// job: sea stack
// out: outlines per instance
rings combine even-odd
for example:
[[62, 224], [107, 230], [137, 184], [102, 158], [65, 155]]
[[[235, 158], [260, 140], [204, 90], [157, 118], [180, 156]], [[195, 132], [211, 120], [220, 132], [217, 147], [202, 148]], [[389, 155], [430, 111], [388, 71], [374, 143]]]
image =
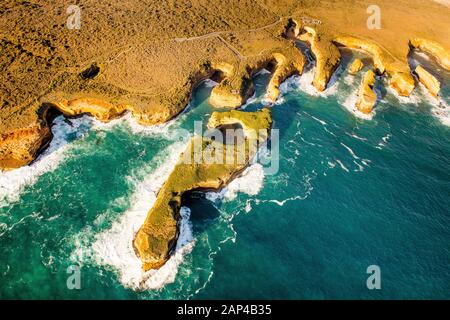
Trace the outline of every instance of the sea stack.
[[419, 64], [414, 71], [414, 72], [417, 76], [419, 80], [428, 90], [434, 97], [437, 97], [439, 93], [440, 89], [440, 82], [430, 73], [421, 66]]
[[368, 70], [364, 76], [358, 94], [356, 105], [357, 110], [365, 114], [370, 114], [374, 107], [377, 101], [377, 97], [373, 89], [375, 82], [375, 74], [372, 70]]
[[237, 143], [228, 144], [218, 140], [199, 136], [192, 138], [186, 150], [181, 156], [177, 164], [159, 192], [155, 204], [148, 214], [144, 223], [136, 235], [133, 244], [136, 253], [141, 260], [143, 270], [158, 269], [168, 260], [175, 249], [179, 233], [179, 227], [178, 223], [183, 198], [191, 191], [213, 190], [217, 191], [223, 188], [246, 168], [250, 160], [255, 156], [258, 146], [265, 142], [268, 138], [272, 123], [272, 117], [269, 109], [265, 108], [260, 111], [254, 112], [247, 112], [234, 110], [226, 112], [213, 112], [207, 127], [221, 130], [222, 126], [228, 126], [235, 124], [243, 128], [244, 139]]
[[358, 73], [364, 66], [363, 62], [358, 58], [356, 58], [352, 63], [350, 66], [349, 71], [350, 74], [354, 75]]

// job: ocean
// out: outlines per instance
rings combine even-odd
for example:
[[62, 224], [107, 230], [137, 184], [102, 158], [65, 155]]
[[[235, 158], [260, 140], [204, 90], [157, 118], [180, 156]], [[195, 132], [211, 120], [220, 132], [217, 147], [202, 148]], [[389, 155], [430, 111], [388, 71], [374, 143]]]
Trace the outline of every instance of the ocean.
[[[272, 109], [274, 128], [279, 130], [279, 170], [269, 175], [257, 161], [220, 193], [209, 193], [203, 198], [187, 200], [182, 209], [181, 231], [176, 252], [160, 270], [143, 274], [131, 244], [133, 237], [155, 200], [158, 190], [167, 178], [190, 137], [174, 134], [179, 127], [193, 133], [194, 121], [206, 121], [215, 109], [209, 105], [208, 100], [214, 82], [206, 81], [196, 89], [186, 111], [168, 124], [146, 128], [135, 123], [130, 116], [104, 124], [85, 116], [73, 119], [56, 118], [53, 127], [54, 138], [49, 148], [30, 166], [0, 174], [0, 299], [357, 299], [448, 299], [450, 291], [450, 167], [449, 87], [443, 86], [441, 109], [421, 85], [410, 98], [399, 98], [378, 79], [377, 93], [382, 97], [373, 116], [365, 120], [351, 110], [363, 73], [353, 76], [347, 74], [348, 61], [344, 60], [325, 93], [318, 94], [310, 84], [313, 70], [287, 80], [282, 86], [282, 95]], [[257, 110], [266, 105], [264, 93], [271, 74], [260, 72], [255, 78], [256, 93], [243, 108], [249, 111]], [[379, 266], [381, 289], [369, 290], [367, 267]], [[449, 75], [421, 54], [410, 59], [433, 67], [448, 85]], [[80, 289], [69, 289], [70, 266], [78, 266], [80, 274]]]

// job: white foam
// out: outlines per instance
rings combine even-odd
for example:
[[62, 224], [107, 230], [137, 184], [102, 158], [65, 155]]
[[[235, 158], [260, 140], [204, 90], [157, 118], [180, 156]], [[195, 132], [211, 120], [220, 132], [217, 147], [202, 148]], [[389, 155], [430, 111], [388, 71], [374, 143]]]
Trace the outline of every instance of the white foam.
[[251, 104], [257, 101], [258, 99], [256, 95], [256, 91], [249, 99], [247, 99], [246, 103], [242, 105], [239, 109], [243, 110], [245, 109]]
[[267, 201], [269, 202], [277, 204], [279, 206], [284, 206], [284, 204], [290, 201], [301, 200], [303, 200], [307, 197], [303, 196], [295, 196], [279, 201], [281, 200], [272, 199]]
[[381, 150], [382, 149], [386, 146], [388, 142], [392, 135], [390, 134], [388, 134], [380, 139], [383, 141], [380, 141], [376, 147], [376, 148]]
[[205, 85], [205, 86], [211, 88], [209, 87], [214, 87], [218, 85], [218, 83], [210, 79], [207, 79], [203, 81], [202, 84]]
[[[192, 250], [195, 242], [192, 235], [192, 231], [189, 219], [190, 212], [188, 208], [181, 208], [180, 233], [175, 252], [167, 262], [160, 269], [143, 272], [141, 268], [141, 261], [135, 254], [132, 244], [135, 235], [143, 223], [149, 211], [156, 200], [158, 192], [170, 174], [185, 146], [183, 143], [177, 142], [155, 160], [160, 164], [156, 170], [137, 185], [132, 198], [132, 206], [114, 223], [110, 229], [104, 231], [97, 235], [91, 249], [94, 260], [99, 264], [113, 267], [118, 273], [120, 282], [126, 287], [136, 290], [156, 289], [174, 281], [179, 266], [182, 262], [184, 256]], [[76, 251], [74, 257], [80, 256]], [[77, 251], [85, 249], [79, 247]]]
[[112, 120], [107, 123], [101, 122], [97, 120], [93, 119], [94, 127], [96, 129], [110, 129], [115, 126], [119, 124], [126, 123], [130, 128], [133, 134], [159, 135], [169, 136], [173, 127], [177, 124], [179, 119], [187, 112], [190, 107], [189, 103], [181, 113], [181, 114], [175, 118], [171, 120], [161, 124], [149, 125], [151, 126], [140, 124], [133, 116], [131, 112], [126, 112], [122, 117]]
[[262, 69], [255, 74], [254, 76], [257, 76], [266, 74], [270, 74], [272, 73], [268, 70], [264, 68]]
[[447, 126], [450, 126], [450, 107], [445, 101], [441, 100], [439, 104], [435, 104], [432, 109], [431, 111], [434, 116], [439, 119], [441, 123]]
[[306, 186], [306, 191], [304, 195], [299, 195], [291, 197], [281, 200], [276, 199], [264, 200], [256, 200], [256, 203], [261, 203], [259, 202], [266, 203], [264, 202], [274, 203], [279, 206], [284, 206], [287, 202], [301, 200], [305, 200], [311, 193], [314, 188], [313, 187], [311, 182], [316, 175], [315, 171], [313, 170], [312, 174], [314, 175], [306, 174], [303, 178], [305, 188]]
[[446, 101], [440, 96], [434, 97], [422, 83], [419, 83], [418, 89], [423, 102], [428, 104], [432, 106], [431, 112], [433, 116], [439, 119], [440, 122], [445, 125], [450, 126], [450, 107]]
[[311, 119], [312, 118], [318, 122], [323, 125], [327, 125], [328, 124], [324, 121], [316, 117], [311, 115]]
[[219, 192], [210, 192], [206, 193], [206, 198], [211, 201], [216, 202], [219, 200], [230, 201], [236, 198], [237, 194], [240, 192], [244, 193], [248, 195], [255, 195], [259, 193], [263, 186], [264, 178], [264, 169], [262, 165], [258, 163], [252, 163], [249, 167], [245, 169], [240, 177], [236, 178], [228, 184], [228, 186], [224, 188]]
[[40, 217], [40, 213], [34, 212], [31, 214], [27, 215], [23, 217], [19, 220], [18, 221], [13, 223], [9, 226], [7, 224], [3, 223], [0, 224], [0, 237], [4, 235], [6, 233], [11, 231], [17, 226], [22, 224], [28, 219], [39, 219]]
[[345, 144], [341, 142], [340, 144], [346, 149], [348, 150], [352, 157], [356, 160], [360, 159], [354, 152], [350, 147]]
[[358, 140], [363, 141], [367, 141], [367, 139], [359, 136], [354, 133], [350, 133], [346, 132], [346, 134]]
[[52, 171], [64, 160], [66, 151], [72, 146], [68, 141], [69, 135], [75, 134], [77, 139], [82, 138], [92, 126], [94, 120], [87, 116], [69, 120], [65, 120], [64, 116], [59, 116], [54, 120], [52, 128], [53, 137], [48, 148], [31, 164], [17, 169], [0, 173], [0, 207], [6, 206], [10, 203], [18, 200], [25, 187], [34, 184], [40, 176], [47, 172]]
[[344, 171], [349, 172], [349, 169], [338, 159], [336, 159], [336, 161]]
[[349, 74], [347, 74], [344, 79], [344, 82], [349, 85], [352, 85], [354, 83], [355, 79], [355, 75]]
[[421, 101], [421, 99], [417, 91], [418, 90], [413, 90], [413, 92], [408, 96], [407, 97], [398, 95], [398, 92], [389, 85], [385, 83], [386, 84], [385, 86], [389, 95], [394, 97], [400, 104], [408, 105], [414, 105], [418, 106]]

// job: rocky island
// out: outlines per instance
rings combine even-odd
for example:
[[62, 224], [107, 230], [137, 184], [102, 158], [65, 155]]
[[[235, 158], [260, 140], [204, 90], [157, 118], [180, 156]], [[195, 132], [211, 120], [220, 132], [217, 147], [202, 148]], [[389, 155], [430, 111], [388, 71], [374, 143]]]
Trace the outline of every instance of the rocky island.
[[174, 250], [179, 232], [178, 225], [179, 213], [183, 198], [191, 192], [212, 190], [217, 191], [224, 187], [234, 178], [240, 174], [255, 155], [259, 146], [267, 141], [269, 135], [272, 122], [269, 108], [260, 111], [254, 112], [234, 111], [213, 113], [208, 123], [209, 128], [219, 128], [223, 126], [234, 124], [242, 126], [244, 138], [241, 142], [228, 144], [224, 141], [219, 141], [208, 138], [197, 136], [192, 139], [167, 180], [159, 192], [155, 204], [148, 214], [146, 220], [134, 239], [134, 249], [142, 261], [144, 270], [158, 268], [164, 264]]

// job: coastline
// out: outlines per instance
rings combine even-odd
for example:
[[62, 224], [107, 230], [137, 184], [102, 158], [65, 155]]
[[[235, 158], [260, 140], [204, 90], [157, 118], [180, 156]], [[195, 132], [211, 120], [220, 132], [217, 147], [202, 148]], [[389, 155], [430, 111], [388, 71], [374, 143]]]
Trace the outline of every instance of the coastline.
[[[26, 165], [33, 161], [50, 139], [49, 124], [38, 110], [47, 105], [53, 106], [68, 117], [88, 113], [105, 122], [118, 117], [125, 111], [131, 112], [138, 122], [145, 125], [152, 125], [166, 122], [180, 114], [187, 105], [193, 90], [201, 81], [219, 76], [219, 85], [215, 87], [210, 99], [213, 104], [235, 108], [244, 104], [251, 95], [251, 75], [272, 64], [273, 76], [267, 91], [271, 102], [275, 102], [279, 94], [279, 85], [289, 76], [302, 73], [305, 59], [300, 51], [294, 47], [294, 41], [305, 41], [309, 44], [316, 59], [313, 83], [318, 91], [324, 91], [334, 71], [339, 65], [340, 55], [336, 45], [363, 50], [372, 56], [374, 65], [380, 74], [387, 74], [390, 85], [402, 96], [409, 96], [416, 85], [406, 60], [410, 47], [425, 52], [447, 69], [449, 64], [449, 39], [440, 31], [438, 23], [445, 24], [445, 7], [436, 3], [430, 3], [426, 9], [435, 17], [433, 39], [428, 39], [421, 28], [410, 25], [395, 36], [400, 36], [406, 42], [398, 41], [392, 46], [392, 37], [384, 35], [404, 25], [389, 25], [380, 31], [369, 31], [364, 23], [350, 31], [338, 18], [342, 12], [323, 19], [323, 8], [319, 6], [305, 7], [299, 6], [289, 7], [292, 13], [286, 14], [287, 7], [280, 2], [272, 5], [271, 10], [279, 13], [279, 17], [272, 17], [266, 12], [260, 16], [249, 15], [240, 3], [241, 18], [252, 20], [256, 26], [230, 30], [218, 30], [200, 35], [188, 34], [184, 37], [169, 37], [176, 30], [168, 31], [169, 40], [153, 40], [159, 43], [158, 47], [130, 42], [126, 45], [117, 47], [109, 53], [102, 54], [109, 46], [102, 48], [94, 45], [91, 49], [94, 55], [78, 64], [81, 68], [59, 68], [56, 74], [52, 68], [45, 71], [50, 82], [44, 91], [40, 91], [40, 86], [23, 85], [34, 92], [21, 96], [21, 90], [3, 91], [3, 106], [0, 113], [0, 167], [4, 170]], [[401, 20], [414, 15], [414, 11], [400, 17], [394, 16], [388, 8], [396, 9], [404, 4], [400, 2], [383, 7], [385, 19]], [[7, 66], [6, 73], [30, 83], [34, 81], [31, 75], [9, 73]], [[365, 17], [359, 8], [350, 14], [358, 22]], [[76, 36], [67, 30], [60, 30], [67, 37]], [[353, 1], [344, 1], [337, 6], [344, 7]], [[53, 57], [56, 53], [46, 50], [48, 56]], [[215, 23], [208, 21], [209, 27], [216, 28]], [[7, 44], [7, 48], [13, 54], [15, 49]], [[83, 35], [80, 30], [75, 32], [78, 37]], [[417, 10], [421, 10], [423, 4], [417, 4]], [[12, 98], [19, 103], [11, 105]], [[17, 96], [8, 96], [14, 91]], [[111, 37], [118, 36], [112, 31]], [[69, 50], [79, 50], [74, 46]]]
[[[308, 70], [312, 85], [319, 95], [326, 94], [334, 77], [341, 65], [341, 49], [362, 51], [371, 57], [370, 69], [365, 74], [354, 102], [350, 97], [343, 105], [357, 117], [369, 120], [374, 116], [378, 100], [375, 84], [378, 75], [401, 102], [415, 94], [418, 86], [413, 71], [421, 83], [433, 96], [438, 97], [441, 85], [438, 79], [419, 65], [413, 70], [407, 61], [412, 50], [417, 50], [436, 60], [445, 70], [450, 70], [450, 54], [448, 42], [442, 35], [404, 32], [409, 41], [397, 43], [395, 50], [390, 51], [381, 40], [368, 37], [366, 32], [347, 32], [335, 28], [331, 22], [321, 18], [306, 19], [299, 12], [255, 28], [247, 28], [236, 31], [214, 31], [209, 33], [159, 40], [162, 48], [146, 44], [133, 44], [125, 51], [114, 52], [114, 59], [110, 56], [94, 55], [89, 63], [48, 75], [56, 70], [46, 70], [48, 78], [44, 89], [37, 87], [18, 96], [11, 96], [11, 90], [2, 91], [2, 106], [0, 113], [0, 170], [12, 170], [32, 164], [50, 145], [53, 137], [51, 129], [55, 117], [76, 118], [86, 115], [105, 123], [118, 119], [128, 114], [141, 125], [152, 126], [166, 123], [185, 111], [195, 88], [202, 82], [209, 79], [217, 82], [209, 98], [210, 104], [219, 108], [238, 109], [247, 103], [254, 93], [252, 77], [263, 70], [270, 70], [272, 75], [267, 87], [265, 98], [268, 105], [276, 104], [281, 92], [280, 88], [289, 77], [302, 75], [309, 58], [296, 46], [299, 41], [306, 45], [314, 57], [314, 69]], [[193, 190], [219, 191], [246, 169], [249, 160], [242, 166], [217, 166], [211, 172], [211, 167], [193, 167], [181, 169], [177, 164], [158, 194], [155, 206], [150, 210], [144, 223], [133, 239], [133, 249], [143, 264], [143, 270], [158, 269], [166, 263], [177, 247], [183, 195]], [[242, 119], [232, 117], [232, 124], [239, 122], [244, 126], [246, 111], [226, 111], [213, 114], [210, 119], [218, 121], [213, 128], [230, 123], [217, 115], [241, 114]], [[272, 118], [261, 126], [269, 131]], [[12, 51], [17, 50], [8, 42], [5, 46]], [[436, 8], [435, 17], [443, 18]], [[249, 125], [260, 126], [257, 120]], [[197, 177], [199, 171], [205, 176]], [[192, 182], [189, 177], [199, 179]], [[10, 101], [20, 101], [15, 105]]]

